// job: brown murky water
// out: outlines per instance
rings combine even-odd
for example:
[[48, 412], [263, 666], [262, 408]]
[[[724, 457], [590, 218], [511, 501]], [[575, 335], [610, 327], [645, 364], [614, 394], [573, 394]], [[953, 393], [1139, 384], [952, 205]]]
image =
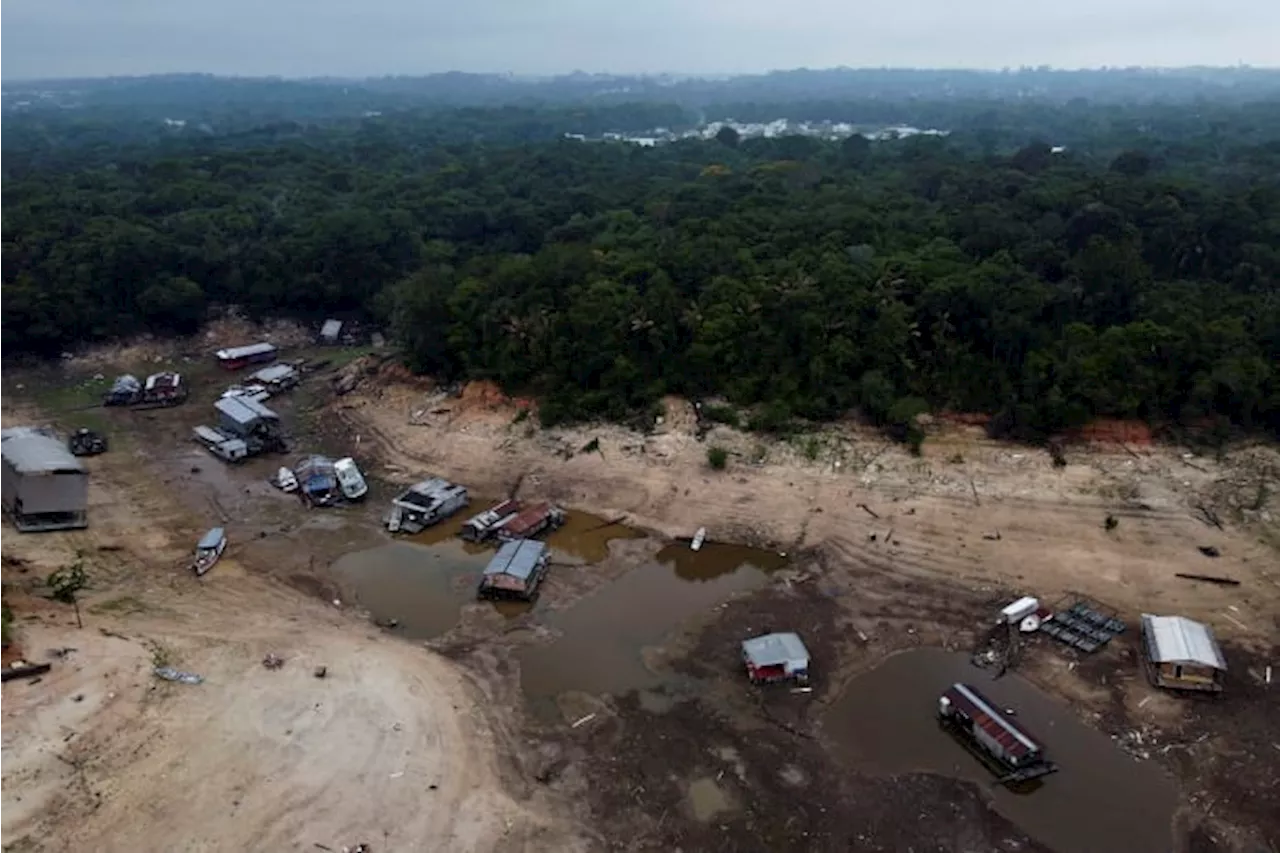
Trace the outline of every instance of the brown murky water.
[[609, 545], [613, 540], [644, 538], [645, 534], [641, 531], [593, 514], [572, 510], [567, 512], [565, 524], [546, 538], [549, 545], [557, 551], [577, 558], [589, 564], [601, 562], [609, 556]]
[[[567, 511], [565, 525], [543, 538], [556, 551], [589, 564], [601, 562], [608, 557], [610, 542], [616, 539], [644, 538], [643, 532], [593, 514], [577, 511]], [[470, 506], [448, 519], [404, 540], [424, 545], [431, 545], [451, 541], [462, 541], [458, 535], [467, 519], [497, 503], [498, 499], [473, 497]], [[492, 553], [492, 546], [465, 543], [468, 553]]]
[[396, 630], [413, 639], [428, 639], [441, 635], [457, 625], [462, 606], [475, 600], [475, 584], [488, 560], [488, 554], [467, 553], [460, 542], [444, 542], [428, 547], [413, 542], [399, 541], [345, 555], [333, 563], [331, 570], [343, 585], [355, 591], [357, 602], [379, 621], [395, 619], [399, 624]]
[[738, 546], [708, 545], [696, 554], [683, 544], [664, 548], [653, 561], [637, 567], [567, 610], [549, 613], [546, 621], [563, 634], [551, 643], [527, 648], [521, 653], [522, 687], [529, 699], [548, 698], [570, 690], [591, 693], [621, 693], [658, 686], [662, 679], [644, 664], [643, 650], [659, 644], [673, 630], [694, 616], [704, 614], [736, 593], [764, 585], [768, 572], [784, 563], [776, 554]]
[[[935, 649], [920, 649], [899, 654], [850, 684], [823, 719], [847, 760], [887, 773], [921, 771], [974, 780], [982, 784], [996, 809], [1038, 839], [1061, 853], [1167, 853], [1171, 848], [1171, 823], [1178, 797], [1175, 785], [1156, 764], [1132, 759], [1102, 733], [1082, 723], [1069, 710], [1014, 673], [994, 681], [988, 673], [971, 665], [966, 655]], [[1021, 793], [991, 784], [994, 778], [979, 761], [936, 724], [938, 694], [955, 682], [971, 683], [996, 703], [1016, 710], [1019, 720], [1045, 744], [1047, 756], [1062, 769]]]

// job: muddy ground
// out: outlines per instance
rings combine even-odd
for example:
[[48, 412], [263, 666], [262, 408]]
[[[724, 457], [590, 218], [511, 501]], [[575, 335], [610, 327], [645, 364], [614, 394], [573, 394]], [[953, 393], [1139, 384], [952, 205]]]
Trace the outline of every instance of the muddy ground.
[[[610, 427], [540, 430], [515, 402], [480, 384], [452, 396], [341, 352], [288, 397], [274, 401], [302, 448], [354, 454], [371, 476], [374, 491], [366, 505], [311, 513], [265, 484], [281, 458], [229, 470], [188, 442], [224, 379], [199, 360], [204, 340], [182, 352], [147, 348], [146, 364], [183, 363], [200, 390], [183, 409], [146, 413], [81, 411], [99, 373], [133, 365], [134, 350], [78, 362], [58, 373], [6, 375], [5, 424], [46, 417], [69, 428], [85, 421], [111, 432], [113, 453], [92, 461], [96, 507], [111, 503], [112, 523], [60, 538], [115, 546], [134, 525], [157, 551], [130, 546], [130, 562], [166, 579], [122, 596], [118, 570], [99, 595], [143, 601], [144, 612], [96, 612], [91, 624], [129, 635], [134, 622], [189, 643], [192, 600], [174, 603], [175, 567], [202, 526], [223, 523], [236, 533], [233, 569], [214, 569], [235, 592], [201, 631], [241, 630], [229, 615], [242, 607], [259, 623], [324, 621], [335, 656], [347, 635], [354, 653], [406, 669], [440, 667], [464, 686], [448, 693], [456, 716], [479, 724], [494, 756], [491, 774], [462, 781], [501, 806], [465, 812], [471, 847], [726, 850], [1078, 850], [1069, 836], [1034, 837], [998, 810], [984, 785], [938, 772], [884, 772], [841, 753], [832, 711], [864, 675], [894, 653], [920, 646], [968, 651], [1000, 605], [1026, 592], [1050, 601], [1074, 591], [1114, 608], [1131, 624], [1146, 610], [1202, 618], [1218, 629], [1231, 667], [1225, 698], [1199, 701], [1156, 692], [1142, 679], [1132, 630], [1094, 657], [1078, 659], [1041, 637], [1026, 643], [1014, 669], [1137, 758], [1155, 763], [1177, 786], [1177, 810], [1169, 817], [1168, 850], [1251, 850], [1280, 846], [1280, 702], [1262, 673], [1280, 658], [1280, 562], [1275, 449], [1252, 445], [1215, 459], [1160, 446], [1072, 447], [1066, 469], [1055, 469], [1043, 451], [989, 442], [973, 429], [938, 426], [917, 459], [850, 424], [787, 441], [764, 441], [721, 427], [699, 442], [688, 404], [670, 400], [664, 422], [649, 436]], [[329, 570], [337, 556], [387, 544], [378, 517], [397, 485], [431, 474], [452, 477], [479, 495], [552, 498], [605, 522], [622, 518], [645, 538], [613, 538], [589, 527], [552, 543], [564, 557], [532, 611], [507, 614], [472, 602], [458, 580], [458, 617], [427, 643], [440, 657], [416, 648], [423, 635], [372, 629], [348, 577]], [[635, 615], [608, 596], [640, 566], [653, 565], [672, 538], [706, 525], [713, 541], [757, 545], [787, 555], [785, 566], [735, 585], [659, 638], [637, 634], [647, 679], [638, 691], [565, 690], [550, 698], [530, 695], [531, 662], [580, 630], [580, 615], [597, 602], [628, 627], [662, 606], [641, 595], [666, 594], [664, 587], [636, 591]], [[817, 676], [813, 692], [751, 691], [740, 680], [738, 641], [770, 628], [801, 630], [814, 656]], [[41, 687], [5, 687], [5, 837], [36, 825], [51, 833], [61, 811], [33, 824], [10, 824], [12, 697]], [[109, 802], [96, 806], [99, 830], [129, 840], [128, 818]], [[5, 554], [46, 570], [56, 556], [36, 554], [6, 527]], [[275, 797], [270, 769], [237, 768], [240, 789]], [[101, 774], [122, 772], [142, 760], [116, 749], [94, 759]], [[1243, 583], [1231, 589], [1175, 579], [1175, 571], [1230, 575]], [[200, 748], [188, 726], [181, 738], [165, 733], [152, 754]], [[712, 443], [732, 451], [728, 471], [712, 472], [704, 460]], [[338, 374], [354, 377], [355, 391], [335, 398], [331, 387]], [[260, 815], [256, 821], [300, 842], [299, 831]], [[395, 693], [412, 687], [383, 681], [362, 688]], [[157, 726], [169, 724], [163, 703], [148, 712]], [[345, 722], [321, 730], [322, 737], [343, 737]], [[255, 659], [235, 664], [263, 681]], [[301, 678], [282, 690], [291, 694], [313, 686]], [[364, 762], [362, 772], [405, 772]], [[462, 849], [460, 834], [434, 849]], [[6, 564], [6, 602], [16, 578]], [[385, 824], [398, 807], [377, 806]], [[421, 849], [404, 841], [377, 849]]]

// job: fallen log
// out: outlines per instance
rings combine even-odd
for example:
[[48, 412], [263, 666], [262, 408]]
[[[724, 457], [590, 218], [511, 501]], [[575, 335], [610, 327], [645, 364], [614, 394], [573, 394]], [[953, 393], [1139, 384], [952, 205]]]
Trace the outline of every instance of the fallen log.
[[50, 671], [52, 665], [49, 663], [42, 663], [40, 664], [30, 664], [12, 665], [4, 668], [0, 673], [0, 681], [6, 682], [16, 679], [23, 679], [41, 675]]
[[1232, 578], [1220, 576], [1215, 576], [1187, 573], [1176, 573], [1176, 577], [1183, 579], [1207, 582], [1219, 585], [1230, 586], [1237, 586], [1242, 585], [1240, 581]]

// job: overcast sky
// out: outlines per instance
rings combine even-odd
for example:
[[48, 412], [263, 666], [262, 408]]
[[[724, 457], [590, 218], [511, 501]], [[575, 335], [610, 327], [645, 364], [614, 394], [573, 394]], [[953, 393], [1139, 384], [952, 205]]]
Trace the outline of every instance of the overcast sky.
[[760, 0], [255, 0], [4, 0], [0, 24], [4, 78], [118, 75], [192, 71], [226, 74], [283, 76], [417, 74], [448, 70], [553, 73], [573, 71], [718, 73], [841, 66], [998, 67], [1047, 64], [1067, 68], [1109, 65], [1280, 65], [1280, 0]]

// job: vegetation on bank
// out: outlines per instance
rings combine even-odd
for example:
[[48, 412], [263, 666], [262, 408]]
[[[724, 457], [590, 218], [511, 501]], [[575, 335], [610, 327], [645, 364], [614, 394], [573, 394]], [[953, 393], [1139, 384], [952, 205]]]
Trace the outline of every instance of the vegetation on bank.
[[[921, 439], [915, 416], [931, 408], [994, 412], [999, 432], [1041, 436], [1102, 416], [1280, 431], [1280, 105], [1262, 103], [1226, 108], [1214, 122], [1173, 118], [1140, 134], [1100, 106], [1087, 151], [1054, 149], [1052, 138], [1009, 146], [974, 122], [949, 136], [896, 140], [722, 137], [649, 148], [558, 139], [530, 143], [501, 123], [512, 111], [465, 111], [496, 128], [481, 141], [444, 141], [415, 136], [413, 117], [302, 132], [156, 145], [102, 139], [52, 149], [26, 128], [4, 161], [3, 332], [7, 352], [55, 353], [84, 342], [147, 331], [182, 333], [196, 328], [213, 304], [236, 303], [261, 316], [363, 312], [389, 325], [414, 369], [451, 377], [489, 378], [540, 397], [543, 421], [630, 417], [667, 393], [719, 397], [749, 413], [748, 428], [779, 431], [796, 419], [827, 419], [856, 409], [914, 445]], [[707, 412], [710, 419], [736, 422], [737, 407]]]

